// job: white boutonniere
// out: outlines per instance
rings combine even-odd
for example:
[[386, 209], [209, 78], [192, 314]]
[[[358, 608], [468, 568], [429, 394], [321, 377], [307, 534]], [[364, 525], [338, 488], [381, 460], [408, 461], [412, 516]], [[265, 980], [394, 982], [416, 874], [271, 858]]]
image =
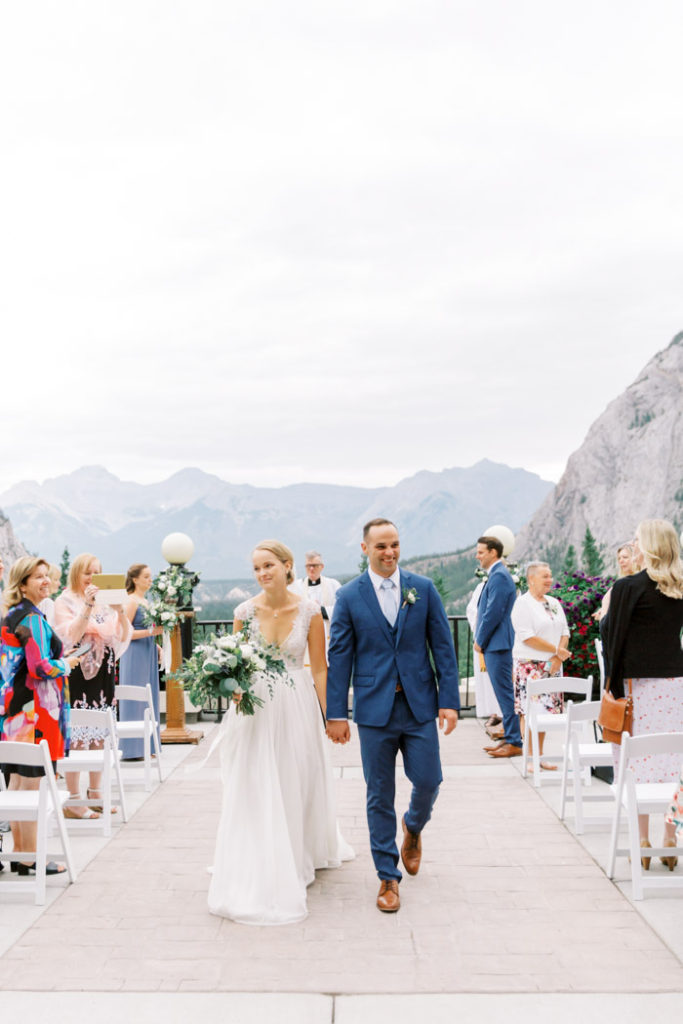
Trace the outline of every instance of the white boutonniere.
[[402, 590], [403, 601], [402, 608], [406, 608], [406, 605], [414, 605], [419, 600], [419, 596], [415, 588], [410, 588], [404, 587]]

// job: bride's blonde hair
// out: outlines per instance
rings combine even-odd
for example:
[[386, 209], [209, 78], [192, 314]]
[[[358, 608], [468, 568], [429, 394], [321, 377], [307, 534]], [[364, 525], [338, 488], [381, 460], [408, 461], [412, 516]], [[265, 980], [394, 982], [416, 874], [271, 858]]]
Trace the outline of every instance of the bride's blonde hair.
[[271, 552], [284, 566], [289, 562], [286, 579], [287, 584], [293, 583], [295, 578], [293, 569], [294, 565], [294, 556], [291, 550], [284, 544], [276, 540], [265, 540], [256, 544], [253, 550], [265, 550]]
[[658, 590], [666, 596], [676, 599], [683, 599], [683, 568], [680, 557], [680, 544], [676, 530], [668, 521], [661, 519], [642, 520], [637, 529], [636, 534], [643, 559], [644, 567], [648, 575], [656, 584]]

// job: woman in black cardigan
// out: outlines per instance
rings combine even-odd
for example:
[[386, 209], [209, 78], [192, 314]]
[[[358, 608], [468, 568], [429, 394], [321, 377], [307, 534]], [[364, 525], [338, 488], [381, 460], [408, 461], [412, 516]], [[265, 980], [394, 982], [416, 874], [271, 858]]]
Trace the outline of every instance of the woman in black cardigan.
[[[633, 734], [665, 732], [683, 732], [683, 651], [681, 647], [681, 631], [683, 627], [683, 574], [678, 536], [673, 526], [664, 520], [644, 520], [638, 527], [633, 547], [644, 568], [640, 573], [619, 580], [614, 584], [608, 613], [603, 624], [606, 669], [614, 697], [621, 697], [628, 691], [627, 681], [631, 680], [634, 708]], [[679, 776], [681, 767], [678, 755], [662, 755], [655, 757], [638, 759], [633, 762], [637, 782], [674, 782]], [[647, 815], [639, 816], [641, 847], [649, 847], [649, 820]], [[663, 846], [676, 847], [674, 825], [666, 825]], [[613, 744], [615, 767], [617, 772], [620, 747]], [[676, 857], [668, 857], [663, 860], [672, 871], [676, 863]], [[644, 857], [643, 866], [649, 868], [650, 858]]]

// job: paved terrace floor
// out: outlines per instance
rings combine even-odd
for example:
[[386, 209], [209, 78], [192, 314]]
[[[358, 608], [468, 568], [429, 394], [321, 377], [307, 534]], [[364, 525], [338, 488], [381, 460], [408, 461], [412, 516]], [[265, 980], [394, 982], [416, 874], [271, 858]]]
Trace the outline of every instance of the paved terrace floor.
[[[148, 798], [136, 797], [137, 812], [108, 842], [78, 835], [73, 840], [77, 860], [87, 861], [73, 887], [51, 879], [51, 903], [36, 909], [24, 897], [0, 896], [0, 917], [10, 922], [0, 932], [0, 983], [3, 1010], [21, 1012], [24, 1020], [122, 1020], [185, 1020], [200, 1013], [205, 1024], [215, 1021], [294, 1021], [314, 1024], [403, 1021], [428, 1013], [430, 1021], [539, 1020], [553, 1014], [556, 1024], [582, 1015], [584, 1024], [619, 1013], [625, 1022], [661, 1014], [678, 1017], [683, 989], [683, 891], [630, 902], [627, 861], [619, 861], [619, 885], [609, 882], [601, 868], [608, 839], [607, 830], [591, 831], [582, 843], [556, 817], [557, 786], [550, 782], [539, 792], [519, 776], [520, 760], [494, 762], [481, 751], [487, 736], [476, 719], [463, 719], [454, 735], [441, 741], [445, 778], [433, 818], [424, 835], [423, 863], [417, 878], [405, 877], [401, 887], [402, 908], [397, 915], [383, 915], [375, 909], [377, 882], [370, 859], [357, 737], [345, 748], [333, 748], [340, 823], [358, 853], [355, 861], [319, 874], [308, 892], [309, 917], [298, 925], [270, 928], [241, 926], [208, 914], [206, 899], [220, 799], [216, 762], [188, 775], [185, 767], [201, 762], [208, 748], [167, 748], [172, 774]], [[397, 808], [405, 809], [409, 786], [399, 774]]]

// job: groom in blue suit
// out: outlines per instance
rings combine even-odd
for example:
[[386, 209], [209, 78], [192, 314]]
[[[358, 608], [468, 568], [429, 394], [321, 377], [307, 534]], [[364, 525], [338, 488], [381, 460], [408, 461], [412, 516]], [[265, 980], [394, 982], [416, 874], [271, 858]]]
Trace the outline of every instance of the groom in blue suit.
[[400, 543], [396, 525], [385, 519], [375, 519], [364, 526], [362, 548], [368, 560], [368, 571], [338, 590], [331, 628], [327, 690], [327, 734], [334, 743], [346, 743], [351, 736], [347, 715], [349, 685], [353, 681], [353, 717], [358, 727], [367, 793], [367, 813], [372, 855], [380, 882], [377, 907], [387, 913], [400, 908], [396, 813], [394, 805], [396, 757], [401, 750], [405, 772], [413, 786], [410, 804], [402, 820], [403, 840], [400, 857], [408, 874], [418, 874], [421, 856], [421, 833], [430, 818], [442, 778], [436, 719], [446, 735], [456, 727], [459, 707], [458, 672], [451, 632], [441, 598], [430, 579], [399, 569]]

